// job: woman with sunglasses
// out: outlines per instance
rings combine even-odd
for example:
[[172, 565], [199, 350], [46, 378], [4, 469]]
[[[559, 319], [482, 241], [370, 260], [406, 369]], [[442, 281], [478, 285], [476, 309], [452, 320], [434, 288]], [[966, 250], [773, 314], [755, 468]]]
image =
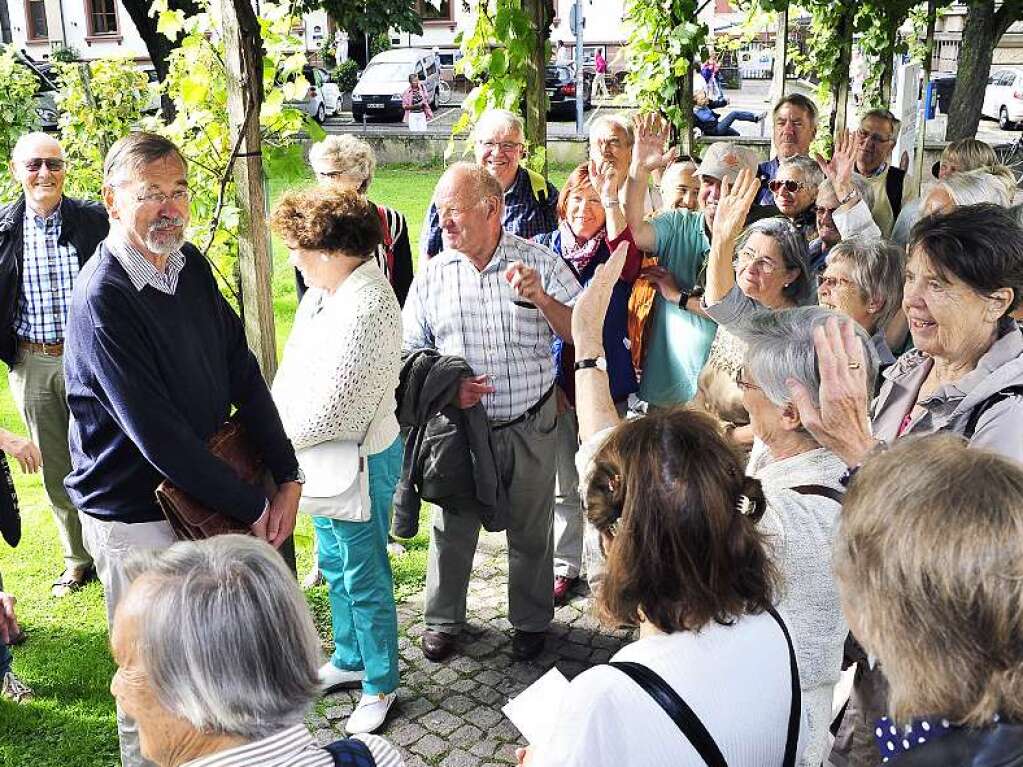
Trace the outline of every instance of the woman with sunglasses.
[[[830, 562], [831, 543], [840, 508], [843, 463], [806, 433], [790, 400], [785, 381], [794, 378], [813, 388], [818, 381], [813, 332], [835, 314], [816, 307], [758, 313], [749, 324], [749, 349], [739, 378], [757, 436], [763, 444], [744, 471], [741, 459], [702, 414], [677, 408], [621, 424], [610, 396], [607, 375], [599, 366], [577, 368], [576, 385], [587, 517], [601, 533], [609, 564], [597, 606], [614, 622], [639, 619], [641, 639], [619, 652], [613, 660], [638, 662], [654, 670], [694, 709], [729, 765], [783, 765], [778, 714], [794, 696], [778, 689], [778, 637], [765, 637], [771, 645], [738, 649], [755, 631], [775, 628], [766, 622], [762, 571], [748, 567], [760, 541], [781, 581], [771, 600], [791, 635], [798, 674], [802, 726], [800, 765], [820, 765], [826, 753], [833, 687], [840, 674], [846, 627]], [[706, 765], [672, 725], [618, 669], [599, 666], [573, 679], [552, 741], [532, 748], [526, 765]], [[573, 313], [573, 338], [579, 360], [603, 354], [600, 324], [625, 253], [617, 253], [579, 297]], [[739, 573], [745, 573], [745, 607], [724, 607]], [[769, 714], [747, 697], [753, 684], [774, 701]], [[716, 612], [697, 616], [692, 609], [717, 602]], [[749, 664], [756, 668], [749, 680], [735, 678]], [[866, 333], [855, 334], [869, 360]], [[705, 580], [713, 569], [719, 576]]]
[[782, 160], [775, 178], [768, 182], [768, 188], [773, 195], [775, 204], [783, 216], [789, 219], [809, 244], [817, 237], [816, 222], [816, 201], [818, 188], [824, 177], [816, 162], [806, 155], [796, 155]]

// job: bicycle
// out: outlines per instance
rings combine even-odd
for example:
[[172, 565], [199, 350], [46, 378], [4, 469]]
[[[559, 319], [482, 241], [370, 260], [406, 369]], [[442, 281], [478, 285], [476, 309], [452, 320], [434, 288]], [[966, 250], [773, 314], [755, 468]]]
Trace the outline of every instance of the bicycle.
[[998, 162], [1008, 168], [1016, 181], [1016, 187], [1023, 190], [1023, 133], [1013, 141], [1007, 144], [1001, 144], [995, 147], [994, 149]]

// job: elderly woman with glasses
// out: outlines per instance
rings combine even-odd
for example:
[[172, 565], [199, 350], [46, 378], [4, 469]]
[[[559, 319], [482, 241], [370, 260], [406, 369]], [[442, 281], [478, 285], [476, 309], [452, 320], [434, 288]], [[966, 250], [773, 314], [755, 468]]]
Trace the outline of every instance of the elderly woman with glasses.
[[1023, 599], [1023, 470], [1017, 462], [985, 451], [973, 450], [952, 436], [935, 436], [907, 441], [868, 461], [849, 487], [833, 555], [841, 598], [849, 625], [889, 675], [890, 691], [884, 713], [889, 715], [868, 733], [875, 766], [880, 752], [892, 767], [1017, 766], [1023, 764], [1023, 614], [1018, 607]]
[[767, 185], [773, 195], [775, 204], [781, 214], [791, 221], [810, 244], [816, 237], [816, 200], [819, 186], [824, 177], [816, 162], [806, 155], [795, 155], [781, 161], [777, 174]]
[[[319, 184], [323, 187], [367, 195], [376, 169], [376, 159], [372, 149], [365, 141], [349, 134], [328, 135], [310, 149], [309, 162]], [[403, 214], [389, 207], [375, 205], [382, 233], [381, 242], [374, 255], [374, 260], [391, 284], [400, 304], [403, 305], [413, 278], [413, 268], [407, 219]], [[296, 271], [299, 299], [304, 294], [306, 286], [300, 274]]]
[[[843, 461], [819, 444], [805, 428], [791, 399], [787, 381], [798, 380], [811, 391], [820, 386], [813, 334], [830, 322], [837, 327], [838, 315], [815, 306], [757, 312], [748, 317], [739, 330], [748, 347], [737, 378], [757, 441], [745, 473], [762, 491], [765, 510], [756, 527], [766, 538], [768, 553], [782, 578], [777, 609], [791, 630], [799, 672], [803, 715], [806, 719], [805, 748], [798, 764], [818, 766], [825, 759], [834, 685], [840, 677], [843, 648], [848, 629], [842, 616], [828, 554], [841, 507]], [[580, 463], [589, 462], [596, 451], [595, 470], [580, 470], [581, 477], [589, 477], [588, 501], [593, 499], [602, 481], [601, 463], [610, 444], [632, 444], [634, 427], [620, 425], [610, 397], [606, 374], [598, 368], [576, 370], [576, 387], [581, 439]], [[612, 284], [625, 256], [618, 253], [578, 299], [573, 314], [573, 337], [578, 358], [599, 358], [603, 351], [600, 326]], [[646, 454], [643, 465], [678, 467], [677, 484], [684, 483], [698, 464], [703, 441], [674, 440], [668, 453], [652, 462]], [[869, 380], [877, 371], [868, 335], [861, 327], [850, 332], [864, 359], [863, 371]], [[701, 694], [698, 672], [690, 669], [681, 676]], [[688, 493], [677, 508], [695, 511], [698, 505]], [[645, 485], [622, 475], [623, 491]], [[614, 567], [611, 563], [602, 589], [611, 588]], [[611, 558], [619, 541], [611, 538]], [[778, 764], [778, 760], [763, 759], [758, 764]], [[622, 498], [616, 494], [615, 501], [621, 509]], [[642, 585], [634, 593], [647, 594]], [[603, 520], [593, 519], [599, 529]], [[671, 764], [688, 764], [681, 759]]]
[[117, 668], [110, 688], [120, 708], [137, 722], [141, 755], [159, 767], [265, 765], [280, 767], [330, 767], [353, 764], [400, 767], [404, 762], [394, 747], [378, 736], [362, 735], [320, 748], [303, 723], [319, 693], [316, 669], [321, 645], [302, 593], [280, 556], [269, 545], [249, 536], [225, 535], [198, 542], [179, 542], [166, 549], [136, 549], [124, 566], [128, 585], [116, 611], [109, 641]]

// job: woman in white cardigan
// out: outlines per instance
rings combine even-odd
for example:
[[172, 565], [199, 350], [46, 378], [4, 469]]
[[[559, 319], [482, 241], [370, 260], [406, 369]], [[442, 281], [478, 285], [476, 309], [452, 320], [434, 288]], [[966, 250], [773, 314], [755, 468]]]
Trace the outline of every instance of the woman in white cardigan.
[[335, 647], [331, 660], [319, 670], [324, 690], [361, 685], [364, 694], [345, 727], [350, 734], [378, 730], [394, 702], [398, 679], [397, 628], [392, 575], [386, 549], [393, 491], [401, 471], [402, 447], [393, 399], [400, 368], [401, 320], [397, 296], [372, 258], [382, 237], [376, 208], [357, 193], [319, 189], [285, 193], [274, 211], [271, 225], [289, 249], [290, 257], [309, 287], [301, 302], [271, 391], [305, 474], [301, 510], [313, 515], [320, 568], [328, 583]]
[[[782, 579], [776, 607], [791, 631], [798, 662], [805, 730], [801, 739], [800, 765], [820, 765], [826, 753], [833, 689], [840, 675], [843, 646], [848, 629], [842, 615], [831, 565], [831, 544], [838, 519], [845, 466], [835, 455], [820, 447], [803, 427], [789, 395], [788, 383], [794, 379], [814, 393], [819, 387], [813, 336], [816, 328], [839, 315], [816, 306], [756, 313], [739, 333], [749, 347], [738, 380], [757, 440], [746, 473], [761, 485], [767, 506], [758, 525]], [[578, 369], [576, 379], [581, 445], [578, 461], [588, 464], [580, 469], [584, 492], [593, 471], [593, 458], [619, 421], [607, 391], [607, 379], [598, 367]], [[608, 290], [623, 259], [616, 254], [578, 300], [573, 312], [573, 336], [578, 360], [602, 354], [601, 323]], [[743, 735], [725, 729], [711, 732], [728, 756], [730, 738], [737, 738], [730, 764], [778, 764], [777, 759], [738, 751]], [[876, 362], [863, 329], [852, 330], [864, 346], [868, 380], [876, 374]], [[716, 689], [702, 691], [709, 704], [727, 705]], [[749, 723], [749, 714], [726, 721], [744, 729]], [[630, 764], [610, 758], [590, 764]], [[645, 717], [651, 712], [635, 712], [628, 717]], [[708, 719], [715, 715], [714, 707], [708, 707]], [[678, 758], [673, 764], [689, 764]]]

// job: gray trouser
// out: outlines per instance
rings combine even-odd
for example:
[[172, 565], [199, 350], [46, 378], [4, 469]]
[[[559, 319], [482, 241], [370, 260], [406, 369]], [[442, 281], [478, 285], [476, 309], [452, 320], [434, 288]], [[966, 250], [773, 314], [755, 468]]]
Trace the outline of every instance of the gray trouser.
[[579, 491], [579, 480], [575, 460], [579, 445], [578, 436], [578, 420], [574, 409], [569, 409], [558, 416], [556, 452], [556, 494], [554, 512], [554, 575], [575, 579], [581, 574], [584, 520]]
[[9, 372], [9, 381], [12, 395], [33, 440], [41, 451], [43, 462], [42, 471], [45, 490], [56, 520], [66, 569], [80, 570], [91, 565], [92, 560], [82, 542], [82, 533], [77, 510], [71, 502], [63, 485], [64, 479], [72, 470], [68, 443], [69, 413], [66, 397], [62, 358], [27, 352], [19, 351], [16, 362]]
[[[507, 486], [510, 512], [506, 534], [508, 543], [509, 573], [508, 619], [515, 629], [533, 632], [545, 631], [553, 618], [553, 553], [552, 530], [555, 472], [557, 405], [552, 395], [538, 413], [517, 424], [493, 431], [493, 442], [499, 474]], [[434, 507], [427, 571], [425, 617], [427, 629], [456, 634], [465, 623], [467, 591], [481, 524], [477, 515], [453, 513]]]
[[[99, 520], [82, 513], [81, 518], [83, 535], [86, 546], [94, 559], [98, 577], [103, 586], [108, 618], [108, 626], [112, 628], [115, 611], [118, 603], [127, 590], [128, 584], [124, 570], [125, 561], [131, 552], [147, 548], [165, 548], [177, 541], [170, 526], [166, 521], [134, 524]], [[118, 706], [117, 719], [122, 767], [156, 767], [153, 763], [143, 757], [140, 750], [138, 729], [134, 720], [123, 713]]]

